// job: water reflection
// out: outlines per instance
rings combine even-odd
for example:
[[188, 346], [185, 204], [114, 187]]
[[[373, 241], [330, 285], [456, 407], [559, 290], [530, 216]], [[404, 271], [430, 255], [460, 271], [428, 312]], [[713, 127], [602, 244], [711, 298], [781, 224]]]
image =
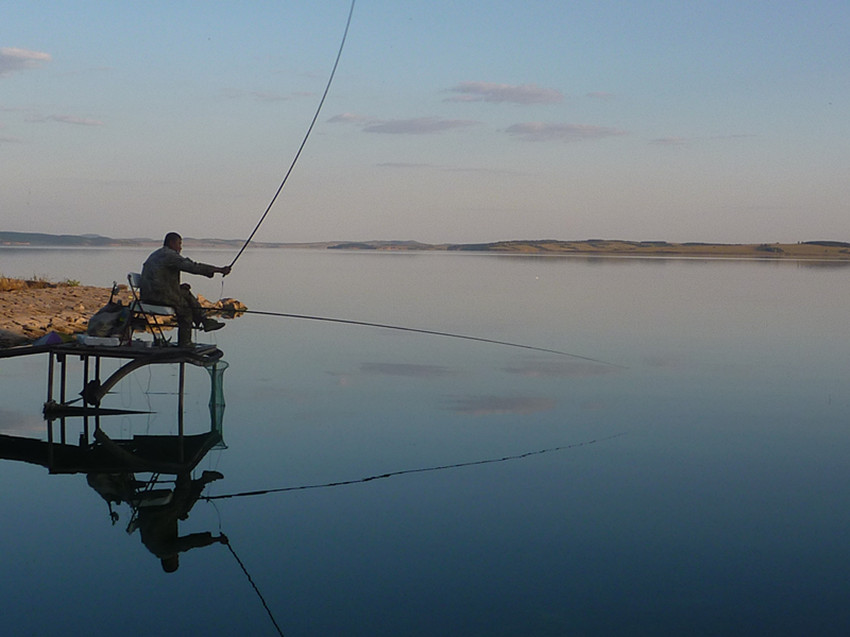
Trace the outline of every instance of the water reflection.
[[470, 396], [456, 399], [451, 409], [458, 413], [474, 416], [481, 416], [499, 414], [511, 414], [515, 415], [528, 414], [554, 410], [558, 402], [551, 397], [513, 396]]
[[[134, 512], [125, 499], [111, 505], [121, 519], [112, 527], [107, 504], [79, 475], [56, 476], [39, 466], [0, 461], [6, 519], [0, 527], [4, 555], [0, 610], [6, 634], [133, 634], [208, 635], [275, 634], [230, 551], [235, 548], [289, 635], [653, 635], [850, 634], [846, 595], [850, 510], [847, 505], [848, 343], [841, 318], [850, 315], [850, 297], [841, 294], [844, 270], [814, 269], [787, 262], [621, 260], [592, 266], [574, 259], [475, 258], [450, 255], [407, 259], [376, 255], [256, 250], [227, 281], [230, 290], [269, 309], [338, 316], [544, 345], [627, 365], [630, 369], [593, 367], [577, 361], [469, 343], [247, 316], [238, 328], [215, 333], [239, 373], [228, 378], [228, 452], [210, 451], [189, 475], [202, 479], [202, 469], [220, 469], [227, 478], [211, 483], [178, 526], [179, 535], [223, 529], [232, 542], [181, 553], [178, 573], [167, 575], [136, 532], [124, 533]], [[0, 359], [2, 432], [45, 439], [41, 416], [43, 365], [11, 365]], [[171, 374], [131, 373], [145, 393], [108, 394], [105, 404], [146, 408], [149, 396], [158, 415], [102, 416], [102, 429], [113, 439], [125, 438], [124, 421], [141, 434], [175, 427]], [[206, 430], [207, 373], [188, 372], [186, 434]], [[91, 259], [57, 253], [54, 270], [83, 279]], [[80, 416], [68, 420], [68, 442], [75, 445]], [[50, 272], [51, 264], [27, 264], [17, 269]], [[120, 264], [141, 259], [125, 252], [114, 257]], [[130, 467], [134, 479], [144, 482], [148, 474]], [[202, 381], [193, 402], [193, 379]]]
[[[21, 462], [44, 467], [52, 474], [80, 474], [85, 476], [87, 484], [107, 503], [109, 519], [114, 527], [122, 518], [117, 509], [124, 504], [130, 510], [125, 532], [132, 535], [138, 531], [141, 543], [159, 560], [165, 573], [173, 573], [180, 567], [179, 553], [227, 541], [223, 534], [206, 531], [181, 534], [181, 523], [186, 520], [208, 484], [224, 477], [220, 472], [204, 470], [198, 478], [193, 478], [193, 472], [210, 450], [226, 448], [223, 439], [223, 420], [224, 414], [223, 375], [228, 363], [218, 359], [199, 364], [210, 373], [209, 427], [199, 433], [185, 433], [184, 428], [184, 373], [180, 362], [180, 381], [176, 397], [179, 408], [175, 418], [177, 434], [138, 434], [127, 436], [112, 434], [111, 417], [141, 413], [135, 410], [100, 407], [100, 396], [94, 406], [87, 403], [86, 391], [93, 381], [88, 380], [88, 363], [86, 359], [82, 396], [83, 407], [75, 407], [68, 401], [57, 402], [51, 398], [45, 404], [44, 415], [46, 426], [42, 437], [0, 434], [0, 459]], [[164, 373], [164, 365], [151, 361], [151, 374]], [[53, 396], [52, 373], [48, 381], [47, 396]], [[69, 444], [70, 432], [78, 435], [78, 442]], [[65, 395], [65, 375], [63, 366], [61, 394]], [[96, 355], [92, 355], [99, 370], [101, 361]], [[89, 434], [90, 420], [94, 420], [94, 430]], [[52, 370], [54, 352], [50, 351], [50, 365]]]
[[162, 483], [159, 475], [146, 480], [139, 480], [134, 473], [88, 473], [86, 482], [107, 502], [113, 526], [119, 518], [112, 505], [124, 502], [130, 506], [132, 514], [126, 529], [129, 534], [139, 531], [141, 541], [148, 550], [160, 560], [163, 570], [167, 573], [175, 572], [179, 567], [179, 553], [217, 543], [227, 543], [224, 534], [214, 535], [210, 531], [190, 533], [180, 536], [179, 523], [187, 519], [192, 508], [198, 500], [207, 484], [224, 477], [219, 471], [203, 471], [200, 478], [193, 479], [189, 471], [175, 475], [173, 488], [157, 488]]

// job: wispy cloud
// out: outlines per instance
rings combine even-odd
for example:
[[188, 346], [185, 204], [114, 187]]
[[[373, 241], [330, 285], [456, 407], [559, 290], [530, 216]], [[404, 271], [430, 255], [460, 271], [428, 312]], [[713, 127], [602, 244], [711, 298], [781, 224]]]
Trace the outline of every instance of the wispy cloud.
[[445, 170], [446, 167], [437, 164], [427, 163], [405, 162], [383, 162], [376, 165], [379, 166], [377, 167], [395, 169], [417, 169], [440, 170]]
[[251, 99], [262, 102], [277, 102], [288, 101], [294, 99], [314, 96], [314, 93], [304, 92], [296, 92], [285, 94], [263, 91], [251, 91], [239, 89], [225, 89], [220, 92], [225, 97], [231, 99]]
[[709, 139], [718, 140], [730, 140], [745, 139], [757, 137], [758, 136], [754, 134], [750, 134], [742, 133], [744, 134], [739, 134], [717, 135], [713, 136]]
[[563, 141], [567, 142], [598, 139], [616, 136], [626, 135], [627, 131], [615, 128], [581, 124], [532, 122], [513, 124], [504, 130], [508, 133], [520, 137], [528, 141]]
[[379, 121], [371, 123], [364, 127], [364, 131], [370, 133], [399, 134], [433, 134], [455, 129], [475, 126], [481, 123], [473, 120], [447, 119], [436, 117], [422, 117], [418, 118]]
[[51, 61], [51, 56], [47, 53], [11, 47], [0, 47], [0, 77], [4, 77], [19, 71], [38, 68], [42, 63]]
[[359, 114], [346, 112], [332, 117], [327, 120], [330, 123], [347, 123], [362, 124], [368, 122], [370, 118]]
[[28, 122], [35, 123], [56, 122], [68, 124], [87, 126], [103, 126], [104, 122], [98, 120], [69, 115], [50, 115], [46, 116], [34, 116], [27, 119]]
[[680, 146], [687, 145], [690, 140], [684, 137], [668, 136], [670, 137], [665, 137], [657, 138], [650, 140], [650, 144], [665, 146]]
[[21, 139], [7, 136], [0, 136], [0, 145], [5, 144], [10, 144], [21, 143]]
[[457, 119], [448, 119], [437, 117], [425, 117], [385, 120], [370, 117], [350, 112], [346, 112], [334, 116], [326, 120], [330, 123], [350, 124], [360, 126], [363, 132], [371, 133], [420, 135], [441, 133], [449, 130], [465, 128], [480, 125], [480, 121]]
[[457, 93], [457, 96], [446, 98], [446, 102], [484, 102], [525, 104], [558, 103], [563, 100], [563, 94], [556, 90], [540, 87], [534, 84], [513, 85], [485, 82], [467, 81], [448, 89], [448, 92]]
[[381, 168], [405, 170], [411, 169], [418, 170], [428, 170], [452, 173], [475, 173], [487, 175], [527, 175], [528, 173], [513, 170], [472, 167], [453, 166], [428, 163], [402, 162], [384, 162], [375, 165]]
[[708, 137], [693, 137], [669, 136], [651, 139], [649, 143], [655, 145], [676, 147], [677, 146], [686, 146], [695, 143], [700, 143], [709, 140], [736, 140], [752, 138], [757, 136], [752, 134], [731, 134], [727, 135], [719, 135]]
[[455, 412], [468, 415], [478, 416], [508, 414], [517, 415], [529, 414], [552, 410], [556, 405], [556, 400], [546, 397], [537, 397], [519, 396], [515, 397], [495, 396], [471, 396], [456, 399], [451, 408]]
[[34, 109], [26, 107], [12, 107], [4, 106], [0, 105], [0, 112], [17, 113], [30, 113], [34, 112]]
[[591, 92], [585, 94], [587, 98], [603, 100], [607, 101], [616, 99], [616, 95], [612, 93], [608, 92], [601, 91]]

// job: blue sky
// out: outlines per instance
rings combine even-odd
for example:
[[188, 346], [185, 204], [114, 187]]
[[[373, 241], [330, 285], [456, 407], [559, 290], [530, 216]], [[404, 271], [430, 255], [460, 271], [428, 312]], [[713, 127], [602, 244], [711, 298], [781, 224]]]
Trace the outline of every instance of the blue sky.
[[[846, 1], [576, 2], [358, 0], [339, 69], [314, 131], [283, 192], [256, 237], [258, 241], [409, 239], [430, 242], [466, 242], [529, 238], [752, 242], [847, 239], [850, 162], [850, 5]], [[0, 230], [158, 237], [170, 229], [195, 237], [246, 238], [272, 197], [306, 132], [332, 67], [348, 13], [349, 0], [225, 2], [5, 2], [0, 31]]]

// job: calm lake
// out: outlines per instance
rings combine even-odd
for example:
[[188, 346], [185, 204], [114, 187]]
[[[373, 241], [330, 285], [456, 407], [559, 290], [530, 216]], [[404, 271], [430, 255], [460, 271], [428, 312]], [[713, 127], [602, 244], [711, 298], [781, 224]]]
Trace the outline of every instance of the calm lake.
[[[216, 343], [225, 352], [223, 445], [208, 451], [193, 473], [218, 470], [225, 477], [209, 484], [203, 495], [216, 496], [277, 489], [281, 491], [196, 502], [179, 533], [226, 533], [233, 551], [219, 543], [182, 552], [178, 571], [168, 574], [129, 524], [134, 516], [127, 503], [109, 507], [83, 474], [51, 474], [42, 466], [0, 459], [2, 572], [0, 611], [6, 635], [278, 635], [260, 594], [284, 635], [434, 636], [697, 635], [850, 635], [850, 497], [850, 407], [849, 268], [824, 262], [529, 257], [474, 254], [248, 250], [225, 280], [187, 276], [197, 294], [236, 297], [255, 310], [337, 318], [461, 334], [569, 352], [569, 356], [419, 333], [249, 314], [198, 340]], [[108, 286], [140, 268], [148, 250], [0, 249], [0, 275], [45, 277]], [[160, 365], [135, 371], [117, 385], [103, 404], [152, 413], [103, 417], [100, 425], [111, 438], [177, 432], [176, 365]], [[48, 439], [41, 411], [46, 395], [47, 355], [0, 360], [0, 434]], [[192, 432], [210, 429], [210, 378], [203, 368], [188, 366], [184, 426]], [[223, 266], [234, 257], [231, 252], [185, 250], [189, 257]], [[78, 440], [81, 417], [67, 421], [69, 440]]]

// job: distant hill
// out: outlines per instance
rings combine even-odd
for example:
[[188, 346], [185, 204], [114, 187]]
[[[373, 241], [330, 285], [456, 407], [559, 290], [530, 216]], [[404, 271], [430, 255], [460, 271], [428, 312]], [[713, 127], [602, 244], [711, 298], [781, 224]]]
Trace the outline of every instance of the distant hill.
[[[29, 233], [0, 231], [0, 246], [66, 247], [154, 247], [162, 244], [162, 239], [140, 238], [113, 238], [94, 234], [72, 235], [58, 235], [42, 233]], [[205, 247], [240, 248], [245, 241], [241, 239], [193, 238], [184, 236], [184, 245], [188, 247]], [[265, 242], [252, 242], [250, 246], [262, 248], [299, 247], [328, 247], [328, 243], [302, 244], [272, 243]]]
[[103, 246], [120, 246], [135, 245], [144, 240], [128, 239], [114, 239], [93, 234], [77, 235], [58, 235], [39, 233], [7, 232], [0, 232], [0, 245], [11, 246], [63, 246], [67, 247], [82, 246], [98, 247]]
[[[366, 251], [454, 251], [540, 255], [713, 257], [720, 258], [780, 258], [850, 260], [850, 243], [838, 241], [807, 241], [790, 244], [771, 243], [751, 244], [723, 244], [694, 242], [674, 243], [663, 241], [636, 241], [597, 239], [574, 241], [548, 240], [518, 240], [481, 243], [447, 244], [430, 244], [413, 241], [337, 241], [302, 243], [251, 242], [250, 248], [328, 249]], [[57, 235], [38, 233], [0, 232], [0, 246], [69, 247], [155, 247], [161, 244], [161, 239], [139, 238], [117, 239], [94, 234], [76, 235]], [[240, 249], [245, 241], [241, 239], [192, 238], [184, 236], [184, 246], [191, 248], [217, 248]]]

